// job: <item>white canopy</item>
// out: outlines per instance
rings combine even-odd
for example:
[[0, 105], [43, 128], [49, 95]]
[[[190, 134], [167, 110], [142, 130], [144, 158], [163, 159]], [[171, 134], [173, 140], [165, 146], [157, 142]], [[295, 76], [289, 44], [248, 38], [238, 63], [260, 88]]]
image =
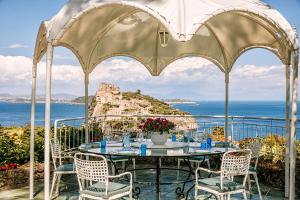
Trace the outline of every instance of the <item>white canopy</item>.
[[[262, 47], [270, 50], [276, 54], [286, 66], [286, 128], [288, 143], [286, 154], [286, 169], [285, 173], [286, 193], [293, 200], [295, 196], [295, 167], [296, 143], [295, 143], [297, 112], [298, 56], [298, 48], [297, 33], [279, 12], [259, 0], [125, 0], [70, 0], [51, 20], [43, 22], [39, 29], [33, 59], [31, 128], [30, 163], [30, 199], [33, 199], [34, 149], [34, 130], [36, 86], [36, 67], [43, 55], [47, 52], [45, 122], [45, 170], [44, 175], [45, 199], [49, 199], [50, 159], [50, 114], [51, 92], [51, 72], [53, 56], [53, 46], [63, 46], [71, 50], [81, 63], [85, 76], [85, 123], [86, 133], [88, 133], [88, 89], [89, 75], [98, 64], [107, 58], [119, 55], [131, 56], [145, 65], [152, 75], [159, 75], [167, 65], [177, 59], [188, 56], [198, 56], [206, 58], [216, 64], [225, 75], [226, 104], [225, 119], [225, 139], [228, 135], [228, 108], [229, 74], [236, 59], [245, 51], [252, 48]], [[290, 68], [291, 62], [293, 67], [293, 94], [292, 114], [290, 117]], [[90, 140], [86, 134], [86, 143]]]
[[[78, 58], [85, 72], [90, 73], [100, 62], [109, 57], [120, 55], [133, 57], [145, 65], [152, 75], [159, 75], [168, 64], [177, 59], [187, 56], [199, 56], [204, 57], [212, 61], [223, 71], [230, 72], [232, 66], [241, 53], [250, 48], [257, 47], [262, 47], [272, 50], [285, 64], [290, 62], [289, 55], [292, 50], [297, 48], [295, 44], [296, 33], [282, 15], [277, 11], [259, 0], [236, 0], [232, 1], [224, 0], [129, 0], [125, 1], [117, 0], [73, 0], [64, 6], [52, 19], [41, 24], [36, 44], [34, 59], [37, 63], [47, 50], [47, 42], [51, 42], [53, 46], [64, 46], [72, 51]], [[162, 45], [163, 36], [165, 36], [166, 44]]]

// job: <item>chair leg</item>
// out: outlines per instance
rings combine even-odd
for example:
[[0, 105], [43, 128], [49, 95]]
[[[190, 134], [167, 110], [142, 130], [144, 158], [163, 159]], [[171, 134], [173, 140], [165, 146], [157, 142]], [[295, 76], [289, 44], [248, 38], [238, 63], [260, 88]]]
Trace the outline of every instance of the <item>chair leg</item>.
[[59, 194], [59, 188], [61, 177], [63, 175], [59, 174], [57, 176], [56, 191], [56, 194]]
[[220, 200], [224, 200], [224, 196], [222, 195], [220, 195]]
[[112, 175], [115, 175], [115, 168], [113, 162], [111, 162]]
[[178, 164], [177, 168], [180, 169], [181, 161], [182, 160], [178, 159]]
[[243, 191], [243, 196], [244, 200], [247, 200], [247, 196], [246, 191]]
[[136, 180], [136, 170], [135, 172], [136, 168], [135, 158], [133, 158], [132, 160], [133, 166], [133, 168], [134, 172], [133, 170], [134, 174], [134, 180]]
[[132, 190], [129, 194], [129, 200], [130, 200], [134, 199], [132, 197]]
[[178, 168], [177, 173], [177, 181], [179, 178], [179, 172], [181, 161], [182, 160], [178, 159], [177, 170]]
[[260, 199], [261, 200], [262, 200], [262, 197], [259, 184], [257, 174], [255, 174], [257, 173], [253, 174], [257, 187]]
[[198, 190], [195, 184], [195, 194], [194, 199], [196, 200], [198, 195]]
[[210, 170], [211, 169], [210, 164], [209, 158], [207, 161], [208, 169]]
[[54, 172], [53, 176], [51, 189], [50, 194], [50, 199], [52, 199], [53, 193], [54, 188], [57, 177], [57, 174], [55, 173]]
[[125, 171], [125, 161], [122, 161], [122, 167], [124, 173]]
[[251, 178], [249, 173], [247, 176], [248, 187], [250, 194], [251, 192]]

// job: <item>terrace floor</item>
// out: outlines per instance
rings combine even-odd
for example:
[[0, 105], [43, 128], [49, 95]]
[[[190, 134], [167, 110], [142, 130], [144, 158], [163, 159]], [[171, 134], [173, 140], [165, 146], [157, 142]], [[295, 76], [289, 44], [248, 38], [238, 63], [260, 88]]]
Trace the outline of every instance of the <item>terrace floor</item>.
[[[68, 175], [63, 178], [61, 182], [60, 189], [60, 195], [55, 199], [60, 200], [67, 200], [78, 199], [78, 189], [77, 180], [74, 175]], [[28, 199], [29, 194], [29, 190], [28, 186], [22, 188], [9, 190], [4, 191], [0, 192], [0, 199], [13, 200], [23, 200]], [[283, 192], [277, 189], [268, 186], [261, 183], [260, 185], [263, 196], [263, 200], [280, 200], [284, 199]], [[183, 184], [175, 184], [171, 185], [165, 185], [161, 186], [161, 200], [174, 200], [178, 199], [175, 192], [176, 188]], [[140, 200], [156, 200], [156, 195], [155, 185], [146, 185], [142, 184], [144, 185], [139, 185], [141, 189], [141, 193], [139, 197]], [[162, 170], [161, 175], [161, 181], [175, 181], [181, 178], [186, 178], [187, 174], [183, 172], [178, 173], [172, 170]], [[156, 176], [155, 171], [149, 170], [136, 171], [137, 179], [139, 181], [155, 181]], [[35, 190], [37, 195], [35, 199], [42, 200], [43, 198], [43, 182], [39, 183], [36, 183]], [[252, 195], [248, 194], [248, 199], [252, 199], [254, 200], [259, 199], [255, 185], [252, 188]], [[230, 199], [242, 199], [242, 195], [235, 195]], [[193, 199], [194, 190], [192, 190], [190, 194], [188, 199]], [[186, 188], [190, 188], [194, 182], [190, 182], [192, 183], [187, 184]], [[149, 165], [143, 165], [138, 167], [149, 167]], [[203, 197], [198, 199], [208, 199]]]

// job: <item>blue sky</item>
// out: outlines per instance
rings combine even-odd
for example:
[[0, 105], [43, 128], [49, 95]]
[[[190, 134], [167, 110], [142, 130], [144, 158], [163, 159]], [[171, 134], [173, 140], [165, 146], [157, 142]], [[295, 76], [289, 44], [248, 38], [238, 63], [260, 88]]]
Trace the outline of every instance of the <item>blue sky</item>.
[[[37, 31], [41, 21], [49, 19], [56, 14], [59, 10], [67, 1], [63, 0], [0, 0], [0, 62], [0, 70], [5, 70], [9, 66], [11, 71], [23, 68], [17, 73], [11, 72], [10, 76], [0, 78], [0, 93], [13, 93], [22, 95], [26, 95], [30, 94], [30, 79], [19, 83], [12, 83], [11, 77], [16, 77], [22, 80], [22, 78], [26, 79], [30, 73], [30, 68], [23, 67], [23, 64], [29, 62], [33, 52]], [[211, 69], [210, 64], [205, 64], [200, 71], [205, 69], [212, 70], [216, 74], [213, 78], [206, 77], [202, 80], [195, 80], [189, 76], [197, 66], [192, 67], [185, 72], [180, 84], [170, 77], [167, 69], [163, 77], [150, 77], [146, 70], [141, 68], [135, 60], [118, 58], [108, 60], [101, 64], [92, 75], [90, 87], [90, 94], [93, 94], [97, 88], [100, 81], [108, 81], [119, 85], [124, 90], [131, 90], [142, 89], [142, 92], [161, 98], [187, 98], [199, 100], [223, 100], [224, 90], [222, 74], [216, 70]], [[277, 83], [276, 79], [283, 70], [279, 67], [282, 63], [273, 54], [265, 50], [251, 50], [242, 55], [238, 60], [235, 65], [238, 70], [232, 74], [231, 93], [230, 91], [231, 99], [236, 100], [284, 100], [284, 77], [282, 73], [282, 82]], [[293, 26], [300, 30], [300, 0], [266, 0], [264, 1], [279, 10]], [[74, 55], [68, 51], [62, 48], [56, 48], [55, 53], [56, 57], [53, 64], [61, 67], [56, 72], [67, 72], [77, 74], [81, 74], [79, 64]], [[76, 95], [83, 95], [83, 85], [75, 80], [70, 79], [69, 83], [58, 75], [53, 82], [53, 93], [70, 93]], [[123, 68], [120, 69], [119, 65], [130, 66], [135, 66], [141, 71], [137, 75], [134, 71], [126, 77], [122, 77]], [[253, 69], [260, 72], [263, 76], [255, 80], [255, 75], [249, 75], [249, 80], [241, 76], [241, 73]], [[41, 75], [38, 84], [38, 92], [43, 93], [44, 86], [43, 75], [43, 69], [41, 69]], [[200, 58], [176, 62], [176, 64], [197, 63], [201, 63]], [[110, 71], [104, 67], [111, 67], [111, 69], [119, 69], [119, 74], [110, 77]], [[264, 78], [274, 80], [275, 84], [264, 85]], [[266, 77], [265, 74], [270, 68], [275, 77]], [[75, 68], [72, 72], [68, 71], [71, 67]], [[163, 80], [169, 78], [169, 81]]]

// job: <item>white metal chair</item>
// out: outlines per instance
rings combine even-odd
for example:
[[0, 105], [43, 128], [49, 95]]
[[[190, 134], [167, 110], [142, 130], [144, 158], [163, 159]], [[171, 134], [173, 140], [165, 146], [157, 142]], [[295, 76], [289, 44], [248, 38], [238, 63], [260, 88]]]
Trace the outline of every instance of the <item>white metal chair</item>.
[[[243, 150], [231, 151], [225, 153], [222, 158], [221, 171], [212, 171], [208, 169], [204, 168], [197, 168], [195, 174], [196, 178], [195, 189], [195, 199], [199, 198], [198, 197], [198, 190], [200, 190], [211, 193], [217, 197], [217, 199], [222, 200], [227, 196], [230, 200], [230, 195], [240, 193], [242, 193], [245, 200], [247, 200], [246, 187], [245, 188], [249, 168], [250, 164], [251, 154], [251, 150], [247, 149]], [[199, 170], [208, 172], [209, 173], [217, 174], [219, 176], [209, 178], [199, 179], [198, 174]], [[237, 176], [244, 176], [242, 184], [233, 179]]]
[[[92, 154], [84, 153], [75, 153], [75, 163], [79, 186], [80, 190], [80, 194], [79, 199], [81, 200], [84, 198], [94, 199], [101, 200], [110, 200], [115, 199], [126, 196], [129, 196], [130, 199], [132, 199], [132, 175], [129, 171], [115, 176], [110, 176], [109, 173], [107, 160], [104, 156]], [[124, 176], [129, 176], [129, 184], [123, 184], [111, 181], [109, 181], [113, 179], [122, 177]]]
[[[52, 141], [50, 144], [51, 151], [54, 168], [52, 183], [50, 195], [50, 198], [52, 198], [55, 185], [56, 183], [56, 194], [60, 193], [59, 192], [59, 187], [61, 176], [65, 174], [74, 174], [76, 173], [75, 170], [73, 152], [69, 152], [63, 151], [62, 152], [61, 147], [58, 141]], [[72, 163], [64, 164], [64, 161], [67, 159], [72, 160]]]
[[[258, 162], [260, 155], [262, 147], [262, 142], [260, 138], [256, 138], [253, 142], [252, 140], [247, 147], [249, 149], [252, 151], [252, 158], [250, 159], [255, 159], [255, 163], [253, 167], [251, 164], [250, 164], [248, 176], [247, 178], [248, 182], [249, 191], [251, 194], [251, 182], [255, 182], [256, 184], [260, 199], [261, 200], [262, 200], [262, 197], [258, 180], [257, 173], [257, 168]], [[251, 180], [251, 174], [254, 178], [254, 180]]]

